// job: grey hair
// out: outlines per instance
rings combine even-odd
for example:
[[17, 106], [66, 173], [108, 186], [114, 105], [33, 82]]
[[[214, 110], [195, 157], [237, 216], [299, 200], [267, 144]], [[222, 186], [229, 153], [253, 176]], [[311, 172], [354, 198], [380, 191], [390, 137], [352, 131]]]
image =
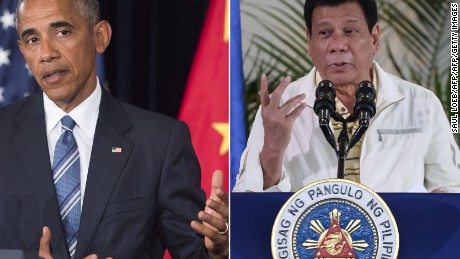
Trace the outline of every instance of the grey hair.
[[[99, 1], [97, 0], [70, 0], [73, 5], [75, 8], [79, 13], [88, 23], [90, 27], [92, 27], [100, 21], [100, 10]], [[19, 19], [19, 11], [21, 6], [24, 2], [26, 0], [19, 0], [18, 3], [16, 11], [16, 26], [18, 29]]]

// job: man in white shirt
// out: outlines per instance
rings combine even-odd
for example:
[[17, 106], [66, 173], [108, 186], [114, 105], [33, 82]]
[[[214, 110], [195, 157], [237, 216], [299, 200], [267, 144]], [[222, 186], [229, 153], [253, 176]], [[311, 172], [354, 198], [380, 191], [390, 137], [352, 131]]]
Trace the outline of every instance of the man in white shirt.
[[351, 157], [347, 167], [350, 179], [366, 185], [379, 192], [433, 191], [460, 192], [460, 153], [451, 133], [446, 116], [438, 99], [433, 93], [421, 87], [388, 74], [373, 60], [378, 48], [380, 30], [377, 20], [377, 7], [375, 1], [346, 1], [308, 0], [305, 4], [306, 32], [309, 44], [308, 51], [315, 66], [308, 75], [292, 83], [289, 77], [284, 79], [273, 93], [269, 97], [266, 77], [262, 77], [260, 93], [261, 106], [256, 116], [246, 149], [241, 157], [240, 170], [234, 191], [299, 191], [303, 186], [318, 180], [337, 177], [337, 158], [335, 152], [328, 143], [319, 127], [318, 118], [313, 110], [316, 86], [322, 79], [330, 80], [335, 86], [337, 96], [336, 100], [338, 112], [345, 115], [353, 113], [356, 86], [363, 80], [374, 82], [377, 89], [376, 112], [367, 131], [353, 151], [357, 156]]

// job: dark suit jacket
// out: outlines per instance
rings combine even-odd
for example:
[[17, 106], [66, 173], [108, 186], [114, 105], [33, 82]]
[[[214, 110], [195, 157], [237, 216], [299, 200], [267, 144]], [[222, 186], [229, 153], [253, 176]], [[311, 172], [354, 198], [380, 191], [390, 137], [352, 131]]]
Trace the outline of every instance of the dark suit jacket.
[[[146, 111], [120, 101], [103, 90], [99, 113], [91, 155], [75, 258], [81, 258], [92, 253], [104, 258], [111, 256], [117, 259], [134, 258], [162, 258], [165, 246], [169, 249], [173, 258], [206, 258], [203, 239], [191, 229], [190, 223], [204, 207], [204, 193], [199, 186], [201, 178], [199, 164], [192, 146], [188, 129], [184, 123], [156, 113]], [[43, 226], [49, 226], [52, 234], [51, 247], [54, 258], [69, 258], [55, 193], [52, 177], [45, 125], [45, 118], [42, 95], [38, 94], [30, 97], [0, 110], [0, 249], [23, 249], [38, 254], [39, 242]], [[112, 147], [121, 147], [121, 153], [112, 152]]]

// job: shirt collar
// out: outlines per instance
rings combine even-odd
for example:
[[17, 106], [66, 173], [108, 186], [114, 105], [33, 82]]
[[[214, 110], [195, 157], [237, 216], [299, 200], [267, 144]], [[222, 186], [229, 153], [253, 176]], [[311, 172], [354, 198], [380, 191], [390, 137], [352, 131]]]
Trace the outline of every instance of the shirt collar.
[[68, 114], [58, 107], [53, 101], [49, 99], [47, 95], [43, 93], [45, 115], [47, 135], [59, 124], [62, 117], [68, 115], [75, 121], [77, 125], [82, 131], [87, 136], [92, 139], [94, 138], [95, 130], [97, 122], [98, 115], [101, 98], [101, 87], [98, 79], [97, 84], [95, 89], [91, 95]]

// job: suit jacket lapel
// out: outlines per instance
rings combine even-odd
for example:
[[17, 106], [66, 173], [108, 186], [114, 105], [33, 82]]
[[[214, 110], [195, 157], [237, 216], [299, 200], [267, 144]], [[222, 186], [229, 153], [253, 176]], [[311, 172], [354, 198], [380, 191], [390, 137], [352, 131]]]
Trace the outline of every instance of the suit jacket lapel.
[[65, 240], [65, 236], [60, 217], [52, 176], [46, 131], [45, 116], [42, 95], [32, 96], [30, 101], [25, 103], [24, 107], [18, 111], [16, 118], [16, 129], [13, 134], [12, 139], [13, 146], [18, 157], [21, 161], [22, 170], [31, 191], [37, 199], [40, 204], [43, 204], [43, 224], [49, 227], [52, 233], [51, 240], [51, 249], [55, 258], [68, 258], [67, 246]]
[[[104, 90], [103, 89], [98, 119], [95, 133], [90, 162], [81, 218], [81, 221], [75, 258], [82, 258], [87, 255], [86, 252], [99, 222], [110, 198], [111, 193], [117, 182], [120, 174], [127, 161], [133, 146], [131, 141], [123, 137], [123, 134], [131, 128], [132, 124], [122, 107], [122, 104]], [[113, 152], [111, 148], [121, 148], [121, 152]]]

